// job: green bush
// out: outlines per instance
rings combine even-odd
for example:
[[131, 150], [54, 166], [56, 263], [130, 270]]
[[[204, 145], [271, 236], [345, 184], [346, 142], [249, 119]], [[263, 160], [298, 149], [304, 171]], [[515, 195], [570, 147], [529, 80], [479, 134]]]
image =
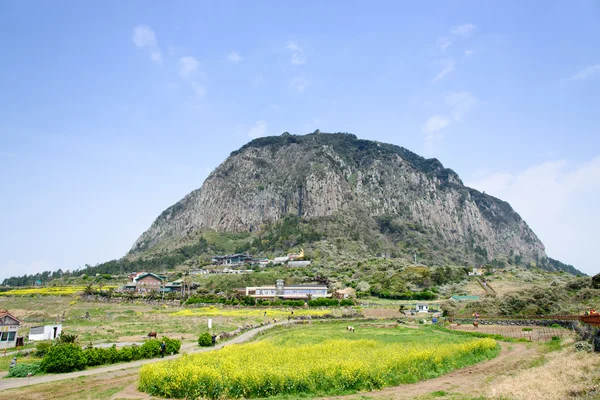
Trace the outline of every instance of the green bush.
[[354, 301], [350, 299], [341, 299], [339, 305], [342, 306], [352, 306], [354, 305]]
[[59, 373], [64, 372], [68, 372], [85, 369], [86, 363], [86, 355], [79, 345], [72, 343], [60, 343], [51, 347], [41, 362], [41, 370], [45, 372], [55, 372]]
[[161, 343], [159, 340], [153, 339], [145, 342], [144, 343], [140, 348], [140, 353], [142, 356], [142, 358], [152, 358], [156, 357], [160, 355], [160, 347]]
[[36, 347], [35, 356], [38, 357], [44, 357], [47, 352], [52, 345], [53, 344], [49, 341], [41, 341], [36, 343]]
[[[161, 340], [154, 339], [146, 341], [142, 346], [134, 346], [117, 349], [115, 345], [108, 348], [98, 348], [88, 347], [82, 351], [84, 358], [84, 364], [88, 366], [93, 366], [123, 362], [135, 361], [144, 358], [154, 358], [160, 356], [160, 346], [163, 339], [166, 347], [164, 351], [168, 354], [175, 354], [179, 352], [181, 345], [181, 341], [174, 339], [170, 339], [165, 337]], [[64, 346], [64, 344], [60, 344], [51, 348], [53, 349], [59, 346]], [[51, 372], [68, 372], [66, 371], [60, 371], [56, 370]], [[44, 357], [43, 363], [46, 359]]]
[[521, 329], [523, 330], [521, 331], [532, 331], [533, 329], [534, 328], [525, 327]]
[[203, 347], [207, 347], [212, 346], [212, 336], [207, 331], [199, 336], [198, 343], [199, 345]]
[[172, 339], [165, 337], [163, 337], [166, 347], [166, 353], [169, 354], [178, 354], [181, 346], [181, 342], [180, 340]]
[[332, 307], [339, 306], [339, 300], [335, 299], [325, 298], [317, 298], [319, 299], [310, 300], [308, 303], [309, 307]]
[[18, 364], [14, 367], [9, 370], [7, 377], [27, 377], [28, 374], [35, 375], [41, 373], [40, 362], [34, 362], [36, 363], [24, 364]]

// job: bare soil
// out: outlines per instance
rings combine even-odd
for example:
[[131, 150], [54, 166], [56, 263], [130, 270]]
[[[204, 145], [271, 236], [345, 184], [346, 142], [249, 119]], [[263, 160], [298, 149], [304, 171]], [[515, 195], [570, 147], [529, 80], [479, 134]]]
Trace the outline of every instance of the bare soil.
[[348, 399], [364, 397], [390, 399], [412, 399], [416, 397], [442, 391], [446, 393], [459, 393], [465, 396], [480, 396], [488, 377], [509, 371], [527, 362], [538, 353], [535, 347], [525, 343], [501, 343], [502, 348], [500, 354], [494, 359], [452, 372], [440, 377], [416, 383], [387, 388], [379, 391], [363, 392], [348, 396], [327, 397], [322, 399]]

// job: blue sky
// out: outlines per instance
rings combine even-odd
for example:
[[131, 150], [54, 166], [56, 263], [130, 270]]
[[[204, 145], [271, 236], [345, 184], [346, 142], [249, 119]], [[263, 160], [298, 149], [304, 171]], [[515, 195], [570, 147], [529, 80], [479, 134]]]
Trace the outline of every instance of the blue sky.
[[546, 244], [548, 254], [591, 274], [600, 272], [595, 253], [600, 216], [600, 46], [600, 1], [558, 2], [437, 2], [424, 5], [404, 2], [291, 1], [153, 2], [41, 2], [0, 0], [0, 233], [0, 277], [60, 268], [66, 270], [121, 257], [161, 211], [200, 185], [211, 170], [252, 137], [314, 131], [351, 132], [360, 137], [401, 145], [427, 157], [436, 157], [459, 173], [465, 183], [509, 201]]

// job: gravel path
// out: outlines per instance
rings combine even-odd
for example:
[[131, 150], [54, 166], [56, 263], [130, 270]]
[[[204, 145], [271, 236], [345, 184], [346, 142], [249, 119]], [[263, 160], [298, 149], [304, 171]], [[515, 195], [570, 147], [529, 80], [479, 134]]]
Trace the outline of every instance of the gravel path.
[[[85, 376], [111, 373], [112, 376], [123, 374], [131, 374], [135, 369], [139, 369], [143, 365], [163, 360], [172, 360], [181, 356], [181, 354], [177, 354], [172, 356], [168, 356], [161, 359], [157, 358], [117, 364], [74, 372], [61, 374], [51, 374], [28, 378], [20, 378], [0, 379], [0, 391], [24, 386], [28, 385], [44, 383]], [[281, 325], [286, 325], [290, 323], [286, 321], [268, 325], [253, 329], [242, 334], [226, 342], [219, 344], [214, 347], [199, 348], [197, 344], [193, 343], [187, 343], [181, 346], [181, 352], [194, 353], [198, 353], [217, 350], [229, 345], [242, 343], [250, 339], [259, 332]]]

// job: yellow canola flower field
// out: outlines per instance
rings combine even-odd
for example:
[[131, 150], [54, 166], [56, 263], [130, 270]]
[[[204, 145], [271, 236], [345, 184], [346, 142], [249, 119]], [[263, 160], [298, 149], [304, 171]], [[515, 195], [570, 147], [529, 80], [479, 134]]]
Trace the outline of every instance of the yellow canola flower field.
[[[192, 316], [196, 317], [201, 316], [212, 316], [235, 317], [263, 317], [265, 312], [267, 313], [266, 317], [285, 318], [291, 314], [290, 311], [283, 309], [271, 309], [249, 308], [231, 308], [209, 307], [201, 307], [203, 308], [186, 309], [172, 313], [173, 316]], [[317, 316], [331, 314], [331, 310], [321, 309], [293, 309], [294, 316], [312, 315]]]
[[350, 390], [369, 390], [416, 381], [437, 376], [454, 369], [493, 357], [498, 351], [496, 341], [485, 338], [458, 344], [412, 344], [384, 343], [371, 340], [331, 340], [317, 344], [288, 346], [280, 346], [268, 341], [228, 346], [218, 351], [183, 356], [177, 360], [146, 365], [141, 368], [139, 386], [140, 390], [159, 396], [190, 399], [205, 398], [239, 398], [266, 397], [284, 393], [338, 393]]
[[[16, 289], [0, 292], [0, 296], [34, 296], [38, 295], [45, 296], [64, 296], [73, 295], [83, 291], [85, 288], [85, 286], [58, 286], [54, 287], [42, 287], [36, 288]], [[106, 290], [110, 288], [115, 288], [118, 286], [105, 286], [101, 289]]]

